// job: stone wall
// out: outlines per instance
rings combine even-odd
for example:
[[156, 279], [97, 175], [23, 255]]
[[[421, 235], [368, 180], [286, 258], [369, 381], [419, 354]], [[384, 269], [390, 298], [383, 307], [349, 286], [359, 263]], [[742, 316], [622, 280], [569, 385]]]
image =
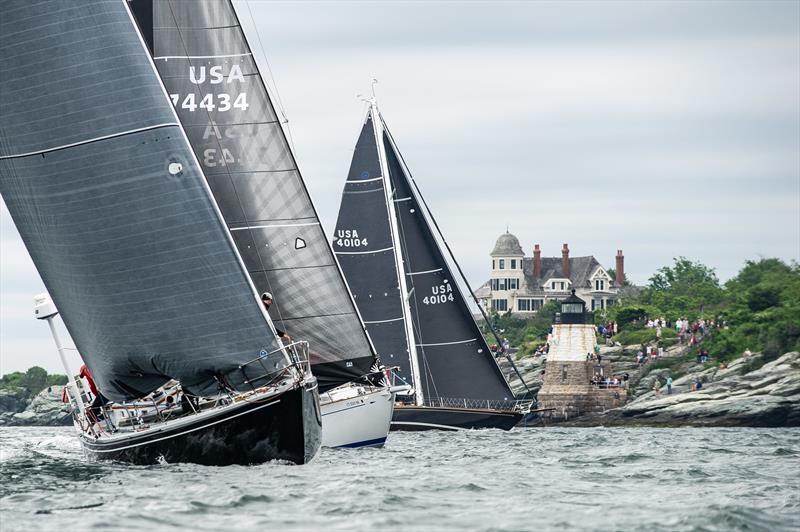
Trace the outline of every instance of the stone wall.
[[[625, 402], [627, 395], [625, 389], [603, 389], [589, 384], [598, 364], [584, 361], [578, 362], [548, 361], [545, 366], [545, 372], [544, 383], [538, 394], [538, 404], [537, 408], [545, 410], [543, 417], [553, 420], [565, 420], [587, 413], [601, 413], [612, 408], [622, 406]], [[604, 375], [612, 375], [612, 370], [609, 362], [602, 362], [602, 366]]]

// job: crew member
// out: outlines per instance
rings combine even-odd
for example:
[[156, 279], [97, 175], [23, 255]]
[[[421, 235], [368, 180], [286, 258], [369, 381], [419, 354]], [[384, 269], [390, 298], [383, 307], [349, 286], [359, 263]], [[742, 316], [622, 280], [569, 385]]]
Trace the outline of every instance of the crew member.
[[[268, 311], [273, 302], [272, 294], [268, 292], [264, 292], [261, 296], [262, 303], [267, 311]], [[287, 334], [283, 331], [275, 327], [276, 333], [281, 339], [285, 339], [288, 343], [292, 341], [292, 337]]]
[[79, 376], [86, 379], [92, 394], [94, 398], [91, 404], [87, 409], [87, 416], [94, 421], [102, 418], [102, 412], [101, 407], [107, 404], [108, 400], [99, 392], [88, 368], [85, 363], [80, 367]]

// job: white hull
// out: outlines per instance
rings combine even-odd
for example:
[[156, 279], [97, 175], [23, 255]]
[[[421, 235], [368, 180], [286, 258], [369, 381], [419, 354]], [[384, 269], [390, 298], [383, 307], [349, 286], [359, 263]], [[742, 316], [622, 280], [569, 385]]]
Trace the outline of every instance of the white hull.
[[353, 385], [340, 387], [320, 395], [322, 418], [322, 445], [326, 447], [380, 447], [384, 445], [389, 431], [394, 408], [395, 388], [381, 388]]

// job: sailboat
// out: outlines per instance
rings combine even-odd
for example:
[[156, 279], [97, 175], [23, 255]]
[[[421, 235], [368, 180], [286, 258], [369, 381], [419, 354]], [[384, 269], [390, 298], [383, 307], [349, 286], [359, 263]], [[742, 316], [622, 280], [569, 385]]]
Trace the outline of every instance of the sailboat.
[[[321, 423], [317, 381], [308, 365], [306, 344], [282, 345], [253, 285], [125, 1], [53, 2], [5, 2], [0, 28], [0, 192], [49, 294], [37, 296], [35, 317], [48, 321], [70, 381], [69, 397], [80, 442], [90, 458], [148, 464], [164, 461], [217, 465], [258, 463], [274, 459], [306, 464], [320, 449]], [[53, 321], [60, 314], [91, 376], [87, 389], [68, 367]]]
[[335, 251], [371, 337], [386, 364], [399, 367], [398, 376], [414, 388], [395, 408], [392, 430], [410, 430], [484, 428], [511, 429], [520, 419], [530, 403], [516, 401], [474, 318], [433, 228], [435, 223], [405, 165], [380, 113], [373, 96], [357, 142], [342, 197], [333, 243]]
[[269, 311], [278, 328], [286, 334], [309, 342], [312, 370], [319, 381], [323, 424], [323, 445], [331, 447], [383, 446], [389, 431], [395, 395], [403, 386], [393, 387], [384, 374], [326, 236], [236, 12], [230, 0], [130, 0], [131, 7], [160, 74], [252, 280], [259, 293], [268, 293], [275, 298]]

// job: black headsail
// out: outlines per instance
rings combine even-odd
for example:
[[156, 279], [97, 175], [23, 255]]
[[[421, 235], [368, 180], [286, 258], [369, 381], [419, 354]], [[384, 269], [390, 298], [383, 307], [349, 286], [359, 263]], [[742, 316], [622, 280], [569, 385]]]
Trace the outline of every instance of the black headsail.
[[194, 157], [123, 1], [94, 0], [75, 2], [18, 0], [3, 3], [0, 34], [0, 191], [30, 254], [71, 335], [102, 392], [113, 401], [141, 397], [173, 377], [194, 394], [216, 394], [219, 378], [240, 389], [245, 386], [238, 365], [278, 346]]
[[357, 142], [344, 189], [333, 241], [333, 247], [371, 338], [384, 363], [399, 367], [399, 376], [409, 383], [414, 382], [407, 335], [406, 319], [399, 280], [388, 207], [372, 112], [367, 115]]
[[156, 64], [253, 281], [259, 291], [270, 291], [275, 298], [270, 313], [277, 326], [295, 338], [309, 340], [314, 371], [323, 391], [368, 374], [376, 358], [295, 161], [236, 14], [229, 0], [133, 0], [132, 7], [145, 35], [152, 35], [151, 48]]
[[457, 278], [453, 273], [432, 231], [395, 146], [383, 123], [385, 149], [394, 198], [400, 240], [409, 292], [409, 301], [420, 368], [421, 386], [427, 400], [435, 398], [461, 398], [483, 400], [514, 400], [513, 395], [484, 338], [457, 283]]

